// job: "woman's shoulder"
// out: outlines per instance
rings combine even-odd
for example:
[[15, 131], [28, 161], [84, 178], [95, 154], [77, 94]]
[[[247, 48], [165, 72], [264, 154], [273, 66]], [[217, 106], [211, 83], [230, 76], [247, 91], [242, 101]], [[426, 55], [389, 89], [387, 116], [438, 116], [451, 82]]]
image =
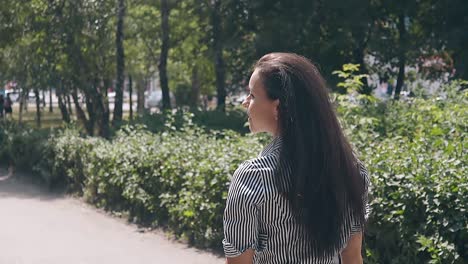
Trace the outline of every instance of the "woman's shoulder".
[[240, 203], [247, 202], [250, 204], [262, 204], [264, 200], [264, 189], [265, 191], [264, 182], [265, 166], [262, 165], [257, 158], [256, 159], [252, 159], [242, 162], [234, 173], [231, 180], [228, 197], [228, 203]]
[[249, 178], [253, 176], [260, 176], [264, 174], [264, 173], [274, 169], [274, 161], [272, 157], [264, 156], [260, 157], [259, 157], [247, 160], [241, 163], [233, 175], [233, 179], [238, 178]]
[[359, 159], [357, 159], [359, 170], [361, 177], [363, 178], [366, 190], [369, 188], [370, 182], [369, 174], [367, 169], [364, 163]]
[[272, 153], [272, 154], [261, 156], [251, 159], [245, 161], [240, 165], [238, 169], [239, 173], [252, 175], [253, 174], [258, 174], [262, 175], [269, 174], [274, 172], [277, 166], [279, 159], [278, 155]]
[[273, 176], [274, 176], [276, 160], [274, 156], [267, 155], [247, 160], [240, 164], [238, 168], [234, 173], [231, 180], [231, 190], [235, 190], [240, 194], [248, 196], [254, 195], [255, 196], [259, 196], [255, 200], [259, 201], [263, 201], [263, 195], [264, 191], [269, 187], [264, 185], [266, 184], [269, 185]]

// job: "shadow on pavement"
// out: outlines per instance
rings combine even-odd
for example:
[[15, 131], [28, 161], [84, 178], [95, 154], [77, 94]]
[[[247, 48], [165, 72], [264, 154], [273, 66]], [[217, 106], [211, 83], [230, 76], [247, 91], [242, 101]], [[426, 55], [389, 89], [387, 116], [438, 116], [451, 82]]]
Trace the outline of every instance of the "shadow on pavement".
[[52, 200], [65, 197], [64, 191], [51, 191], [46, 187], [33, 180], [33, 176], [19, 172], [12, 172], [4, 167], [0, 167], [0, 198], [8, 198], [31, 199], [48, 200]]

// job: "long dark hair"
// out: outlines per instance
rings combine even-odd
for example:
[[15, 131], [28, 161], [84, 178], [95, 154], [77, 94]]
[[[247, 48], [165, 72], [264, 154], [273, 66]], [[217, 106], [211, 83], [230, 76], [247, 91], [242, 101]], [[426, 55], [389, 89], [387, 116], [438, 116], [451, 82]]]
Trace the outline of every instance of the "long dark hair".
[[307, 59], [296, 54], [288, 53], [271, 53], [262, 57], [253, 67], [259, 74], [268, 96], [272, 100], [279, 99], [278, 119], [282, 143], [279, 163], [285, 166], [278, 166], [276, 181], [276, 186], [280, 192], [285, 195], [291, 204], [298, 221], [305, 226], [307, 238], [320, 255], [329, 255], [342, 246], [343, 226], [347, 220], [346, 214], [351, 214], [360, 226], [364, 226], [364, 207], [362, 198], [365, 190], [364, 180], [361, 176], [358, 161], [350, 144], [343, 133], [329, 97], [325, 81], [315, 66]]

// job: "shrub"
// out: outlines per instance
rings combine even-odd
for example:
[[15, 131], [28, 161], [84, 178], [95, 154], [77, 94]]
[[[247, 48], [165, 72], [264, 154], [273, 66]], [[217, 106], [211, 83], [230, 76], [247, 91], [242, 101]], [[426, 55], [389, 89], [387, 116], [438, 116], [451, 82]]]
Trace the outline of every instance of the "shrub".
[[[245, 135], [249, 131], [246, 123], [247, 117], [244, 109], [237, 107], [230, 108], [225, 112], [216, 110], [204, 111], [197, 109], [191, 109], [193, 115], [191, 122], [202, 128], [206, 131], [217, 131], [229, 129]], [[184, 124], [186, 120], [184, 120], [184, 115], [187, 111], [179, 107], [174, 113], [168, 112], [151, 114], [147, 113], [142, 116], [137, 118], [133, 122], [129, 123], [133, 125], [141, 124], [146, 126], [148, 130], [157, 133], [161, 133], [165, 131], [170, 131], [174, 129], [180, 129]], [[172, 128], [165, 125], [171, 123]]]
[[42, 150], [47, 147], [44, 143], [48, 136], [49, 131], [45, 130], [38, 130], [32, 129], [14, 122], [3, 120], [5, 121], [0, 122], [0, 163], [13, 166], [17, 169], [31, 171], [34, 165], [38, 163], [42, 158]]
[[468, 179], [466, 175], [466, 165], [468, 161], [466, 153], [467, 141], [465, 136], [467, 120], [467, 92], [463, 92], [449, 100], [441, 100], [437, 98], [431, 98], [427, 100], [412, 98], [405, 101], [399, 101], [383, 104], [366, 96], [351, 99], [347, 96], [340, 96], [336, 101], [340, 103], [338, 109], [346, 132], [361, 153], [362, 158], [368, 166], [372, 181], [371, 200], [372, 211], [368, 226], [366, 254], [368, 263], [462, 263], [467, 260], [466, 243], [468, 239], [466, 207], [468, 203]]
[[76, 130], [66, 130], [55, 135], [50, 139], [54, 160], [51, 167], [54, 174], [64, 174], [75, 191], [79, 186], [87, 201], [110, 210], [127, 211], [133, 221], [156, 225], [163, 224], [169, 227], [179, 236], [183, 236], [196, 243], [211, 246], [218, 245], [222, 235], [222, 218], [230, 177], [240, 162], [247, 158], [255, 157], [260, 146], [259, 138], [249, 136], [244, 137], [233, 131], [207, 131], [191, 123], [193, 115], [186, 112], [180, 116], [185, 122], [179, 128], [174, 124], [176, 117], [168, 117], [164, 127], [167, 131], [157, 134], [151, 133], [143, 126], [124, 126], [111, 141], [94, 138], [81, 138]]

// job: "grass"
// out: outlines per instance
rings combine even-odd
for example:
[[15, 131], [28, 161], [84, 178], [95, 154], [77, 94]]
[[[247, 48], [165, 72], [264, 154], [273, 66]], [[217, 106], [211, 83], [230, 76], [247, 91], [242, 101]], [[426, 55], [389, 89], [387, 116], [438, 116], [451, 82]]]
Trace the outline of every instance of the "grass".
[[[41, 128], [54, 128], [62, 126], [64, 124], [60, 110], [57, 106], [53, 106], [53, 113], [49, 112], [49, 105], [41, 109]], [[36, 122], [36, 108], [35, 104], [28, 104], [28, 111], [23, 110], [22, 115], [22, 123], [32, 127], [37, 127]], [[18, 121], [19, 119], [19, 104], [15, 104], [13, 107], [12, 119]], [[129, 120], [130, 112], [124, 110], [123, 115], [123, 120]], [[75, 108], [73, 108], [73, 115], [69, 116], [73, 119], [71, 120], [76, 120]], [[134, 109], [134, 118], [136, 115], [136, 109]], [[112, 112], [111, 117], [112, 119]]]
[[[63, 124], [61, 113], [57, 107], [54, 108], [52, 113], [49, 112], [49, 106], [41, 109], [41, 128], [45, 128], [58, 127]], [[28, 107], [28, 111], [23, 110], [22, 115], [22, 122], [32, 127], [36, 127], [36, 108], [31, 103]], [[13, 105], [13, 109], [12, 118], [17, 121], [19, 120], [19, 105]]]

